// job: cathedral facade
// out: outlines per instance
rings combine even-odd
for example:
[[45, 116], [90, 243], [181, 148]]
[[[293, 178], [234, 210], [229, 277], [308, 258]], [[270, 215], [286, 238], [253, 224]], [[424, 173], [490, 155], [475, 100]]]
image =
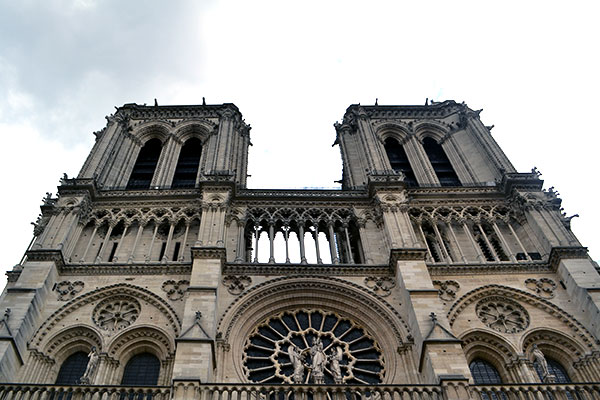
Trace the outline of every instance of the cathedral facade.
[[573, 234], [556, 192], [543, 189], [539, 171], [517, 172], [473, 109], [464, 104], [447, 101], [419, 106], [350, 106], [340, 122], [334, 124], [343, 164], [341, 190], [267, 190], [246, 188], [250, 128], [235, 105], [161, 106], [124, 105], [108, 118], [77, 178], [62, 178], [56, 197], [45, 197], [26, 258], [10, 272], [0, 303], [0, 399], [62, 396], [87, 398], [140, 393], [155, 398], [202, 398], [209, 396], [276, 398], [351, 397], [433, 399], [583, 398], [600, 398], [600, 312], [600, 277], [586, 250]]

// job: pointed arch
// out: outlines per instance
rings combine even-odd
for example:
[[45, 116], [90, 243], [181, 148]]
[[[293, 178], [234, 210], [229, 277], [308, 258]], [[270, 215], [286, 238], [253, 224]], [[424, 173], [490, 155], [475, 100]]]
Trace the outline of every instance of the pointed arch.
[[138, 286], [124, 283], [120, 283], [99, 288], [77, 297], [69, 302], [62, 306], [48, 317], [36, 331], [29, 342], [33, 348], [39, 348], [45, 341], [45, 339], [62, 320], [83, 306], [104, 300], [112, 296], [121, 296], [125, 293], [126, 295], [143, 301], [156, 308], [165, 317], [175, 337], [179, 334], [181, 327], [181, 322], [176, 312], [167, 302], [157, 295], [148, 290]]
[[452, 327], [457, 318], [467, 306], [479, 300], [489, 296], [500, 296], [515, 300], [529, 305], [545, 312], [553, 316], [572, 332], [573, 338], [578, 338], [579, 344], [582, 348], [590, 350], [594, 348], [596, 340], [589, 330], [580, 322], [569, 313], [565, 311], [553, 303], [547, 300], [519, 289], [501, 285], [493, 284], [489, 284], [472, 290], [460, 297], [451, 307], [447, 314], [448, 320]]

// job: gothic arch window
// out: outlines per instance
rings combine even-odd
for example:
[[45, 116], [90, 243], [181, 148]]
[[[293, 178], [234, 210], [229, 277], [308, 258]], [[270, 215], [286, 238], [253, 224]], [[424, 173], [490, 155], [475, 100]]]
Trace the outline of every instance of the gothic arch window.
[[161, 141], [157, 137], [146, 142], [140, 151], [130, 177], [127, 187], [129, 189], [149, 189], [161, 153], [162, 145]]
[[445, 152], [440, 144], [436, 142], [433, 138], [428, 137], [423, 140], [423, 147], [429, 159], [441, 186], [461, 186], [461, 183]]
[[157, 357], [150, 353], [142, 353], [134, 356], [128, 361], [124, 369], [123, 377], [121, 383], [122, 385], [141, 386], [152, 386], [157, 385], [160, 369], [160, 362]]
[[73, 385], [78, 384], [79, 379], [82, 377], [86, 369], [88, 361], [88, 357], [86, 353], [82, 351], [79, 351], [69, 356], [62, 364], [57, 377], [55, 384], [62, 385]]
[[[568, 374], [563, 366], [557, 361], [549, 357], [545, 357], [548, 365], [548, 372], [556, 378], [555, 382], [558, 384], [570, 383], [572, 382]], [[543, 382], [543, 373], [542, 369], [537, 360], [534, 363], [534, 367], [541, 382]]]
[[201, 141], [197, 138], [191, 138], [185, 142], [181, 150], [175, 171], [175, 174], [173, 179], [172, 188], [186, 188], [195, 186], [200, 160], [202, 149]]
[[409, 186], [418, 186], [417, 180], [410, 164], [406, 153], [403, 146], [394, 138], [389, 138], [385, 140], [384, 145], [390, 164], [393, 170], [404, 174], [405, 178], [404, 182]]
[[480, 358], [478, 358], [470, 362], [469, 367], [475, 384], [485, 384], [490, 385], [501, 384], [502, 382], [500, 375], [497, 369], [490, 363]]

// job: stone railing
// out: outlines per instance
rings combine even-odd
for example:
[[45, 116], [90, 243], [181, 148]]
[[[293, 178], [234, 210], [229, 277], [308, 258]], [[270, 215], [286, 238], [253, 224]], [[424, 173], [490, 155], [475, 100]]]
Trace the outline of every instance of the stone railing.
[[0, 384], [0, 400], [169, 400], [173, 399], [192, 400], [405, 400], [464, 400], [579, 400], [600, 399], [600, 383], [546, 384], [467, 385], [466, 381], [447, 382], [437, 385], [278, 385], [252, 384], [202, 384], [197, 381], [174, 380], [172, 387], [162, 386], [145, 387], [89, 385], [66, 386], [35, 384]]
[[523, 399], [542, 400], [577, 400], [600, 399], [600, 383], [573, 383], [571, 384], [516, 384], [494, 385], [473, 385], [469, 387], [473, 398], [484, 400], [519, 400]]
[[10, 384], [0, 383], [0, 399], [3, 400], [151, 400], [169, 400], [171, 397], [171, 388], [167, 386], [137, 387], [133, 386], [80, 385], [72, 386], [51, 385], [43, 384]]

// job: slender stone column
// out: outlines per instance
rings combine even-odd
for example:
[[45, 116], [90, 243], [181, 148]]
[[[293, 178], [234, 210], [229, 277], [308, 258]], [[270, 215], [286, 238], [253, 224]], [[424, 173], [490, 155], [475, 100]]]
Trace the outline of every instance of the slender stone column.
[[162, 259], [160, 261], [164, 263], [168, 261], [169, 257], [168, 256], [172, 239], [173, 234], [175, 226], [175, 221], [171, 221], [170, 224], [167, 240], [164, 253]]
[[140, 220], [138, 223], [138, 228], [134, 242], [134, 243], [131, 250], [130, 255], [128, 259], [128, 263], [133, 263], [134, 257], [135, 252], [140, 238], [142, 234], [144, 227], [144, 226]]
[[307, 264], [307, 260], [305, 254], [304, 232], [304, 222], [302, 221], [300, 222], [299, 223], [299, 240], [300, 250], [301, 264]]
[[185, 231], [183, 235], [183, 242], [181, 245], [181, 250], [177, 259], [177, 261], [183, 261], [185, 258], [185, 246], [187, 242], [188, 236], [190, 232], [190, 227], [191, 221], [186, 220], [185, 223]]
[[317, 262], [319, 264], [323, 264], [322, 260], [320, 256], [319, 237], [318, 223], [314, 223], [313, 226], [315, 230], [313, 234], [314, 236], [315, 245]]
[[433, 253], [427, 241], [426, 237], [422, 228], [422, 225], [420, 221], [418, 222], [417, 223], [418, 227], [423, 239], [423, 241], [426, 247], [428, 252], [427, 257], [431, 262], [435, 262], [435, 258], [433, 257]]
[[442, 251], [442, 253], [446, 261], [447, 262], [451, 264], [452, 260], [446, 248], [442, 237], [438, 227], [436, 221], [431, 221], [431, 223], [433, 227], [440, 247]]
[[527, 261], [531, 261], [531, 258], [528, 253], [518, 236], [511, 225], [509, 221], [506, 221], [507, 226], [508, 226], [511, 233], [516, 240], [521, 250], [524, 254], [526, 258]]
[[494, 258], [496, 262], [500, 261], [500, 260], [496, 252], [488, 238], [480, 223], [476, 224], [482, 236]]
[[85, 259], [88, 253], [92, 243], [95, 237], [98, 227], [98, 223], [96, 222], [94, 225], [94, 227], [91, 235], [87, 245], [82, 256], [80, 260], [80, 263], [84, 263], [85, 261]]
[[509, 257], [511, 261], [516, 262], [516, 258], [508, 243], [505, 239], [495, 221], [493, 221], [492, 226], [503, 246], [507, 252]]
[[285, 250], [286, 258], [285, 262], [289, 264], [290, 263], [289, 252], [289, 234], [290, 228], [288, 224], [286, 223], [283, 228], [285, 243]]
[[238, 240], [236, 252], [236, 257], [234, 261], [237, 263], [240, 263], [244, 261], [245, 239], [245, 225], [242, 220], [237, 222], [238, 228]]
[[467, 225], [466, 221], [462, 221], [462, 223], [463, 229], [466, 235], [468, 236], [477, 256], [478, 261], [480, 262], [484, 262], [485, 258], [481, 250], [475, 240], [468, 226]]
[[154, 221], [155, 226], [154, 227], [153, 234], [150, 246], [148, 250], [148, 252], [146, 256], [146, 262], [152, 261], [151, 260], [153, 247], [154, 245], [157, 232], [159, 226], [158, 221]]
[[275, 236], [274, 227], [274, 221], [269, 221], [269, 229], [268, 233], [269, 237], [269, 246], [270, 252], [269, 261], [267, 261], [271, 264], [275, 263], [274, 252], [274, 234]]
[[254, 226], [255, 236], [254, 256], [254, 263], [258, 263], [258, 249], [259, 237], [259, 233], [260, 225], [255, 224]]
[[112, 262], [118, 262], [118, 253], [121, 247], [128, 230], [129, 226], [128, 222], [124, 225], [124, 229], [120, 239], [117, 244], [113, 258]]
[[450, 222], [447, 222], [447, 225], [455, 243], [460, 256], [462, 261], [465, 263], [467, 262], [467, 261], [462, 251], [460, 244], [457, 239], [455, 232], [452, 226], [452, 221], [448, 221]]
[[339, 264], [339, 260], [336, 249], [335, 242], [335, 238], [333, 226], [333, 221], [329, 221], [328, 224], [329, 240], [329, 244], [331, 256], [332, 263], [335, 264]]
[[114, 226], [115, 226], [117, 222], [113, 221], [111, 221], [108, 226], [108, 229], [101, 248], [99, 253], [95, 261], [97, 263], [102, 262], [103, 257], [102, 256], [107, 252], [106, 248], [108, 247], [108, 243]]
[[352, 255], [352, 250], [349, 233], [348, 228], [348, 224], [344, 222], [343, 226], [345, 234], [347, 247], [349, 264], [354, 264], [353, 253]]

